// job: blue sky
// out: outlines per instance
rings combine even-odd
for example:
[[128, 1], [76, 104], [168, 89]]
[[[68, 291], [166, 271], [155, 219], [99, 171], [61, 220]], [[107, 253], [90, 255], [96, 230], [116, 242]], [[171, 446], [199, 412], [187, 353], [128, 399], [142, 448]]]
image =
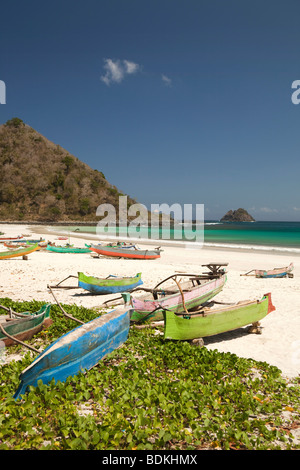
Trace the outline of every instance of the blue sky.
[[103, 172], [107, 179], [121, 190], [148, 206], [155, 203], [204, 204], [206, 219], [219, 219], [227, 210], [244, 207], [258, 220], [300, 220], [300, 204], [299, 187], [300, 163], [299, 154], [300, 106], [292, 103], [292, 82], [300, 79], [299, 51], [300, 35], [300, 4], [298, 0], [147, 0], [25, 1], [16, 1], [1, 5], [1, 50], [0, 79], [6, 84], [6, 104], [0, 104], [0, 124], [16, 116], [90, 166]]

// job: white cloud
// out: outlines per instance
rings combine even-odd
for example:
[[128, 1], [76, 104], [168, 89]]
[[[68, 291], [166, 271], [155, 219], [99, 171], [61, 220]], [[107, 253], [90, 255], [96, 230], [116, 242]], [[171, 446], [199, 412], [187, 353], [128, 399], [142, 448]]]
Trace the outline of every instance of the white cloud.
[[298, 207], [293, 207], [293, 210], [296, 211], [300, 211], [300, 208]]
[[268, 207], [262, 207], [259, 209], [261, 212], [268, 213], [275, 213], [279, 211], [277, 209], [273, 209]]
[[112, 83], [120, 83], [124, 79], [126, 75], [135, 74], [139, 69], [139, 65], [133, 62], [126, 60], [120, 61], [119, 59], [115, 60], [109, 59], [104, 59], [104, 66], [105, 74], [101, 75], [100, 79], [108, 86]]
[[135, 63], [130, 61], [124, 60], [123, 62], [126, 69], [126, 72], [129, 74], [136, 73], [138, 71], [139, 67], [139, 65]]
[[168, 77], [166, 75], [162, 74], [162, 80], [167, 86], [171, 86], [172, 82], [172, 80]]

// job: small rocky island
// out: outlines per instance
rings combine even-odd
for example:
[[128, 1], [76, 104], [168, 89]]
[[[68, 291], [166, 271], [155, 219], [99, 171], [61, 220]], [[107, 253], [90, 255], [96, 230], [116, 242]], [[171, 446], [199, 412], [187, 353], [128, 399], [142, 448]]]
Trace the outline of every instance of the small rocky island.
[[245, 209], [241, 208], [240, 208], [236, 210], [230, 210], [221, 218], [221, 222], [254, 222], [255, 220]]

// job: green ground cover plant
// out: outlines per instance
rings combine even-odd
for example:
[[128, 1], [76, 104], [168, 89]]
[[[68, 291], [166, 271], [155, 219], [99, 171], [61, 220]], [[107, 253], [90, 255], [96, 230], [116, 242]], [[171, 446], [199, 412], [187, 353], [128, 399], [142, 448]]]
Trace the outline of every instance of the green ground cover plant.
[[[101, 361], [91, 370], [68, 379], [65, 383], [58, 382], [45, 385], [40, 382], [37, 387], [32, 387], [22, 400], [15, 401], [12, 397], [18, 385], [20, 372], [31, 363], [36, 354], [25, 350], [23, 346], [13, 346], [8, 353], [22, 353], [22, 359], [0, 365], [0, 450], [30, 449], [85, 450], [156, 450], [237, 449], [261, 450], [268, 449], [299, 449], [300, 403], [299, 379], [289, 380], [283, 377], [280, 370], [268, 364], [238, 357], [229, 353], [223, 353], [194, 346], [187, 342], [166, 341], [152, 327], [139, 330], [132, 327], [127, 342]], [[55, 304], [51, 308], [52, 325], [46, 330], [41, 332], [28, 342], [41, 350], [58, 337], [79, 324], [64, 317]], [[63, 305], [67, 312], [84, 321], [88, 321], [98, 316], [99, 312], [81, 307]], [[6, 298], [0, 300], [0, 304], [10, 306], [17, 311], [36, 311], [43, 302], [14, 302]]]

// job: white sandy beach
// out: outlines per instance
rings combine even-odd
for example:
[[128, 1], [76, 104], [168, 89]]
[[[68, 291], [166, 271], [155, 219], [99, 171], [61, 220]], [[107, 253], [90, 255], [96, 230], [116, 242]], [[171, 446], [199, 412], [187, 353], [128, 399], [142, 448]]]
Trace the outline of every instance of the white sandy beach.
[[[54, 300], [46, 285], [53, 285], [70, 275], [77, 275], [78, 271], [99, 277], [105, 277], [110, 274], [127, 276], [142, 272], [144, 287], [153, 287], [160, 281], [176, 272], [199, 273], [207, 270], [200, 265], [211, 262], [227, 262], [228, 280], [223, 290], [215, 299], [221, 302], [232, 302], [249, 299], [258, 299], [268, 292], [272, 292], [272, 302], [277, 309], [261, 321], [262, 335], [246, 334], [246, 328], [204, 339], [206, 348], [233, 353], [239, 356], [266, 362], [279, 368], [285, 376], [292, 377], [298, 376], [300, 372], [300, 256], [292, 253], [256, 252], [212, 248], [192, 249], [164, 246], [160, 260], [138, 260], [99, 258], [94, 258], [89, 254], [64, 254], [39, 251], [30, 254], [27, 261], [20, 257], [0, 261], [0, 298], [7, 297], [16, 300], [41, 300], [54, 303]], [[98, 306], [112, 296], [93, 296], [80, 289], [69, 290], [57, 289], [55, 293], [59, 301], [66, 304], [74, 304], [90, 307]], [[43, 234], [47, 240], [55, 241], [57, 245], [66, 243], [57, 239], [57, 234], [51, 233], [45, 234], [45, 226], [35, 227], [35, 233], [30, 226], [20, 225], [0, 224], [0, 229], [7, 237], [28, 234], [33, 238], [38, 238]], [[244, 277], [239, 275], [254, 269], [271, 269], [275, 267], [287, 266], [292, 260], [294, 264], [294, 278], [270, 279], [257, 279], [253, 277]], [[82, 247], [89, 237], [84, 235], [80, 236], [71, 234], [71, 243]], [[69, 279], [64, 285], [76, 285], [76, 279]], [[0, 250], [6, 250], [4, 246], [0, 243]]]

